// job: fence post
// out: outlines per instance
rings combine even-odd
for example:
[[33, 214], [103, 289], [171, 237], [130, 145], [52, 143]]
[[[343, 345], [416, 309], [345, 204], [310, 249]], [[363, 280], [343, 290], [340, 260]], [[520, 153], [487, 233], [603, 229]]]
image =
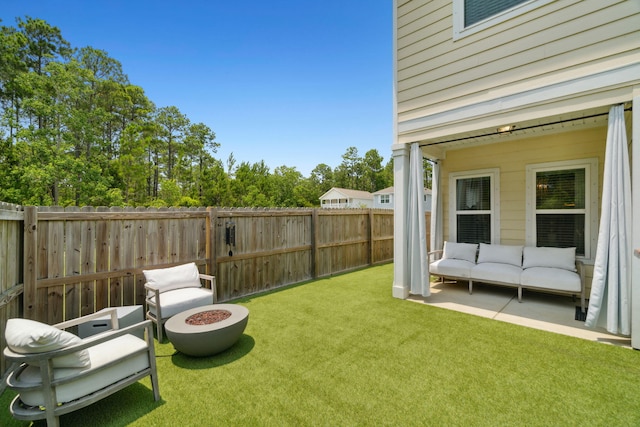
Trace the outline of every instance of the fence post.
[[368, 216], [369, 220], [369, 228], [368, 232], [369, 244], [369, 249], [368, 264], [369, 266], [373, 265], [374, 261], [374, 216], [373, 209], [369, 208], [369, 212]]
[[37, 297], [37, 245], [37, 207], [33, 206], [26, 206], [24, 209], [24, 264], [23, 279], [24, 283], [23, 302], [23, 314], [26, 319], [36, 319], [37, 314], [35, 301]]
[[217, 272], [217, 264], [215, 242], [216, 244], [216, 234], [217, 208], [207, 207], [208, 216], [206, 223], [206, 247], [207, 269], [207, 274], [215, 276]]
[[311, 222], [311, 277], [315, 279], [318, 277], [318, 247], [317, 249], [318, 241], [318, 208], [312, 209]]

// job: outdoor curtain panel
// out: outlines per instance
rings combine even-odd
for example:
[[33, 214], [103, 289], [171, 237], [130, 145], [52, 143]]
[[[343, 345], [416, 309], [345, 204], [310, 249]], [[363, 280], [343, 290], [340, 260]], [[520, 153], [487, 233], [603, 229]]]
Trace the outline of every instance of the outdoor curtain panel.
[[418, 143], [413, 143], [411, 147], [410, 156], [409, 185], [409, 193], [408, 195], [409, 207], [407, 214], [408, 228], [408, 250], [410, 293], [425, 296], [430, 296], [429, 277], [427, 259], [426, 234], [426, 226], [424, 204], [424, 176], [422, 152]]
[[431, 235], [429, 251], [439, 250], [443, 248], [443, 226], [442, 219], [443, 221], [442, 205], [440, 197], [440, 167], [439, 162], [434, 162], [432, 168], [432, 195], [431, 218], [431, 222], [430, 227]]
[[587, 327], [603, 326], [612, 334], [630, 335], [631, 240], [631, 188], [629, 159], [623, 105], [611, 107], [609, 115], [609, 124], [606, 145], [600, 226], [591, 292], [586, 323]]

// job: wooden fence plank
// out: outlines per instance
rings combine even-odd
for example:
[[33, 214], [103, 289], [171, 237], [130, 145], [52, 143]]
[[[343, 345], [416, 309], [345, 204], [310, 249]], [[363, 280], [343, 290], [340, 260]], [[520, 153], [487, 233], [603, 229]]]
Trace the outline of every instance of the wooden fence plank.
[[[101, 218], [95, 223], [96, 231], [96, 241], [95, 245], [96, 251], [96, 265], [95, 263], [96, 272], [102, 272], [109, 271], [109, 266], [110, 246], [112, 243], [109, 237], [109, 219]], [[98, 311], [109, 306], [110, 279], [103, 279], [101, 280], [96, 280], [95, 287], [95, 310]], [[106, 212], [110, 209], [107, 207], [98, 207], [95, 212]]]
[[[91, 274], [96, 272], [96, 222], [92, 220], [86, 220], [91, 216], [84, 216], [80, 223], [81, 225], [81, 275]], [[89, 280], [81, 282], [81, 315], [91, 314], [97, 311], [95, 303], [95, 280]], [[95, 212], [94, 208], [90, 207], [84, 207], [80, 209], [84, 213]]]
[[[108, 271], [119, 271], [123, 268], [124, 244], [123, 240], [124, 224], [123, 219], [112, 219], [108, 221], [109, 235], [109, 239], [108, 250], [109, 254], [108, 265]], [[115, 277], [109, 281], [108, 307], [118, 307], [123, 305], [124, 294], [123, 283], [123, 277]], [[111, 207], [110, 212], [122, 212], [122, 208], [118, 207]]]
[[[168, 255], [168, 226], [169, 220], [165, 218], [161, 218], [156, 221], [157, 225], [156, 242], [157, 248], [156, 257], [156, 262], [160, 264], [164, 264], [170, 262]], [[167, 208], [160, 208], [159, 211], [167, 211]]]
[[32, 206], [25, 207], [24, 218], [24, 259], [23, 276], [24, 286], [23, 301], [24, 301], [23, 312], [26, 319], [38, 319], [36, 303], [37, 285], [37, 235], [38, 231], [37, 208]]
[[[65, 272], [64, 276], [78, 276], [81, 272], [81, 241], [82, 231], [80, 221], [66, 221], [65, 226]], [[73, 319], [79, 317], [81, 312], [81, 286], [78, 282], [74, 284], [64, 284], [65, 304], [65, 320]], [[67, 207], [64, 212], [75, 213], [81, 210], [77, 207]]]
[[[135, 221], [130, 218], [122, 219], [121, 242], [121, 255], [120, 264], [122, 269], [127, 270], [135, 267], [136, 232], [135, 231]], [[132, 275], [122, 276], [122, 305], [126, 306], [133, 305], [140, 305], [143, 301], [137, 301], [136, 296], [135, 276]], [[128, 207], [122, 211], [131, 212], [135, 209]]]
[[[39, 226], [37, 248], [37, 275], [38, 279], [48, 278], [49, 259], [48, 254], [49, 249], [53, 250], [53, 245], [49, 247], [50, 228], [56, 226], [50, 222], [47, 222]], [[37, 310], [36, 310], [38, 318], [47, 323], [51, 323], [49, 301], [47, 294], [49, 290], [38, 287], [36, 303]], [[37, 210], [46, 212], [55, 209], [51, 207], [41, 207]], [[54, 294], [57, 289], [53, 289]]]
[[[146, 221], [143, 225], [143, 227], [147, 226], [146, 233], [146, 266], [149, 268], [154, 266], [160, 263], [158, 235], [158, 219], [151, 219]], [[157, 209], [149, 209], [154, 211]]]
[[[150, 258], [149, 249], [147, 249], [149, 228], [149, 220], [142, 218], [134, 220], [135, 234], [135, 266], [141, 269], [150, 268]], [[144, 301], [145, 292], [144, 288], [145, 278], [143, 274], [137, 274], [135, 277], [135, 291], [136, 301], [141, 305]], [[148, 211], [143, 208], [137, 208], [136, 213], [147, 215]]]

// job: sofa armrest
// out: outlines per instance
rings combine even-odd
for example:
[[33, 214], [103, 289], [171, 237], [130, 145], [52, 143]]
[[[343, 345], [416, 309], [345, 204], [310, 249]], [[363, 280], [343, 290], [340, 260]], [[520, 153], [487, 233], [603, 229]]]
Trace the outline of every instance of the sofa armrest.
[[[427, 260], [429, 263], [437, 260], [441, 258], [442, 256], [444, 251], [442, 250], [435, 250], [427, 253]], [[437, 259], [436, 257], [437, 254]]]
[[91, 320], [104, 317], [106, 313], [106, 315], [110, 315], [110, 320], [112, 329], [118, 329], [118, 323], [117, 308], [113, 307], [106, 310], [83, 316], [78, 318], [52, 325], [59, 329], [66, 329], [73, 326], [77, 326]]
[[160, 302], [160, 289], [156, 286], [152, 285], [146, 282], [144, 286], [146, 291], [145, 304], [145, 310], [148, 318], [150, 311], [149, 307], [152, 307], [156, 310], [155, 315], [155, 319], [162, 319], [161, 307]]
[[577, 272], [580, 278], [581, 292], [580, 296], [581, 298], [581, 311], [586, 314], [586, 307], [585, 284], [585, 271], [584, 262], [581, 260], [576, 260], [576, 266]]
[[[216, 303], [217, 299], [216, 276], [210, 275], [200, 273], [199, 275], [200, 279], [206, 281], [204, 282], [208, 282], [208, 288], [212, 290], [213, 294], [213, 302]], [[205, 287], [207, 287], [206, 285], [205, 283]]]

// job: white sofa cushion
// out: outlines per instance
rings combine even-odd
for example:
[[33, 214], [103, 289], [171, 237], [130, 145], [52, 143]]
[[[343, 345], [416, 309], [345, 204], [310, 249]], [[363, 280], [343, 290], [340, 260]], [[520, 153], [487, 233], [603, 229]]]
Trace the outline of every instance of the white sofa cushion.
[[194, 262], [190, 263], [168, 268], [148, 270], [143, 270], [146, 281], [150, 286], [158, 287], [161, 293], [180, 288], [193, 287], [202, 287], [199, 277], [199, 270]]
[[571, 292], [581, 292], [581, 283], [580, 276], [576, 273], [564, 269], [540, 267], [532, 267], [523, 270], [520, 279], [520, 284], [525, 288], [535, 288], [550, 289]]
[[478, 246], [477, 244], [449, 242], [445, 241], [444, 246], [443, 254], [443, 258], [448, 259], [454, 259], [465, 260], [475, 264], [476, 260], [476, 255]]
[[429, 264], [429, 273], [434, 275], [466, 278], [470, 277], [470, 269], [475, 266], [475, 263], [465, 260], [444, 258]]
[[575, 247], [569, 248], [535, 247], [525, 247], [523, 253], [523, 268], [540, 267], [558, 268], [576, 272], [575, 261]]
[[[64, 368], [54, 369], [54, 378], [59, 379], [84, 373], [88, 374], [74, 381], [60, 385], [56, 389], [56, 396], [59, 403], [68, 402], [87, 395], [143, 370], [149, 367], [148, 353], [143, 351], [132, 357], [128, 357], [135, 352], [144, 350], [147, 346], [145, 341], [130, 334], [127, 334], [96, 345], [88, 349], [92, 362], [91, 367], [83, 368]], [[16, 378], [16, 384], [21, 386], [42, 384], [39, 369], [33, 366], [29, 366]], [[20, 390], [20, 398], [25, 404], [33, 406], [44, 406], [44, 397], [41, 390], [35, 390]], [[106, 368], [99, 369], [116, 359], [121, 359], [120, 362]]]
[[516, 285], [520, 282], [520, 275], [522, 271], [520, 267], [509, 264], [487, 262], [477, 264], [471, 269], [470, 276], [471, 279], [481, 281], [506, 283]]
[[509, 264], [518, 267], [522, 267], [522, 259], [523, 247], [521, 246], [490, 244], [481, 243], [480, 246], [477, 263], [492, 263]]
[[[60, 349], [81, 343], [82, 341], [78, 336], [50, 325], [27, 319], [13, 318], [7, 320], [7, 324], [5, 330], [5, 337], [7, 345], [10, 349], [16, 353], [24, 354], [35, 353], [41, 353]], [[85, 350], [81, 350], [70, 354], [52, 359], [54, 368], [80, 368], [90, 366], [91, 362], [89, 353]]]
[[[164, 320], [188, 309], [213, 304], [213, 294], [211, 290], [204, 288], [191, 288], [177, 289], [162, 293], [160, 298], [162, 315]], [[156, 309], [153, 305], [149, 305], [149, 312], [156, 317]], [[155, 296], [149, 299], [153, 303], [155, 303]]]

